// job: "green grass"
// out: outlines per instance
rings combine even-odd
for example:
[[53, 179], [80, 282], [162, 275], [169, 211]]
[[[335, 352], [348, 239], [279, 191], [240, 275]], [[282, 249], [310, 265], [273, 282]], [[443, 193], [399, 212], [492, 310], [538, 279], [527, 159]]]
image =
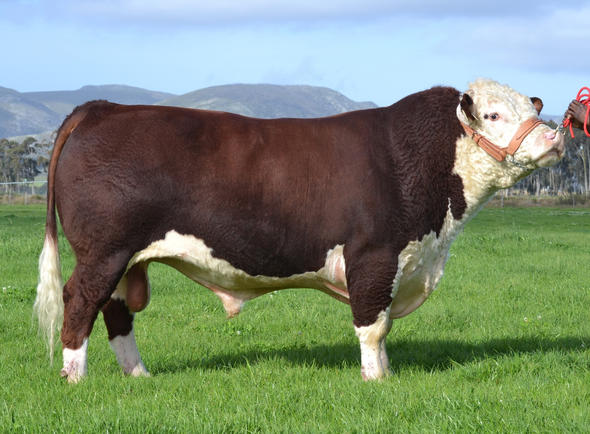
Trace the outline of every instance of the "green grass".
[[[360, 377], [360, 353], [351, 323], [349, 307], [312, 290], [289, 290], [250, 301], [240, 316], [227, 321], [220, 302], [212, 294], [165, 266], [151, 265], [150, 274], [153, 290], [151, 304], [135, 320], [137, 342], [152, 378], [124, 378], [110, 349], [101, 317], [97, 320], [89, 345], [89, 377], [79, 385], [67, 385], [58, 375], [61, 357], [50, 367], [45, 347], [31, 319], [37, 275], [37, 258], [43, 241], [44, 213], [43, 206], [1, 206], [0, 217], [0, 432], [465, 432], [588, 432], [590, 424], [590, 210], [577, 209], [484, 209], [455, 241], [442, 283], [422, 308], [395, 323], [387, 343], [394, 375], [383, 382], [364, 383]], [[65, 278], [70, 275], [74, 262], [63, 235], [59, 242]]]

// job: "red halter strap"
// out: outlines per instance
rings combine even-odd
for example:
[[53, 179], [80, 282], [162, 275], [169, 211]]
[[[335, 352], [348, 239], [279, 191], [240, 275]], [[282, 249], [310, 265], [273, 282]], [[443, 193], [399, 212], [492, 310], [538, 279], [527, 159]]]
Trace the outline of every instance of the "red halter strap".
[[469, 126], [461, 122], [461, 124], [467, 135], [475, 141], [478, 146], [479, 146], [495, 159], [500, 162], [505, 160], [507, 154], [513, 156], [520, 146], [527, 135], [531, 133], [538, 125], [544, 122], [535, 117], [532, 117], [521, 124], [507, 147], [503, 148], [499, 147], [482, 135], [478, 133]]

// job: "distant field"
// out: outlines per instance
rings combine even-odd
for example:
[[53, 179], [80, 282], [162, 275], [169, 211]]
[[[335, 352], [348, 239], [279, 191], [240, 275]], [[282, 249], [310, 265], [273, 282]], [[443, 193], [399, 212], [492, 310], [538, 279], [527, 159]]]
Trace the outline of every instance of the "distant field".
[[[89, 378], [77, 385], [66, 385], [58, 375], [62, 356], [50, 367], [45, 347], [31, 320], [37, 274], [36, 267], [44, 230], [44, 206], [0, 206], [0, 432], [370, 432], [588, 432], [590, 417], [590, 209], [507, 208], [482, 210], [455, 242], [441, 285], [424, 305], [408, 317], [395, 321], [387, 345], [395, 375], [382, 382], [365, 383], [361, 380], [358, 343], [352, 327], [349, 307], [312, 290], [290, 290], [252, 300], [237, 319], [226, 320], [221, 304], [212, 294], [165, 266], [152, 265], [149, 270], [153, 289], [151, 305], [136, 317], [136, 335], [143, 358], [153, 377], [144, 379], [124, 378], [109, 347], [102, 318], [98, 318], [89, 345]], [[72, 272], [73, 259], [63, 235], [59, 242], [65, 279]]]

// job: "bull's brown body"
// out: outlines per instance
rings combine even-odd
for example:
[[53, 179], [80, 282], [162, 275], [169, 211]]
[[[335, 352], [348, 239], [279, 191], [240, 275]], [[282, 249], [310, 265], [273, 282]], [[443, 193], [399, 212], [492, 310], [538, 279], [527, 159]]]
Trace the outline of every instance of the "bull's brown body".
[[[133, 312], [146, 306], [147, 260], [130, 267], [132, 258], [172, 232], [200, 241], [209, 249], [211, 258], [246, 275], [280, 279], [320, 270], [325, 264], [328, 251], [342, 245], [346, 276], [331, 282], [342, 298], [349, 298], [357, 333], [376, 324], [392, 304], [392, 287], [400, 284], [399, 257], [408, 246], [431, 234], [437, 239], [446, 221], [462, 221], [467, 208], [463, 179], [455, 170], [457, 142], [464, 133], [455, 111], [461, 94], [453, 88], [438, 87], [410, 96], [389, 107], [359, 111], [321, 119], [254, 119], [226, 113], [157, 106], [124, 106], [101, 101], [91, 102], [77, 108], [61, 127], [51, 161], [48, 210], [48, 238], [56, 237], [53, 200], [57, 206], [63, 230], [75, 253], [77, 265], [64, 290], [65, 314], [61, 338], [65, 349], [79, 349], [89, 335], [98, 312], [102, 310], [111, 341], [132, 331]], [[238, 288], [228, 288], [207, 280], [205, 284], [223, 296], [238, 297]], [[196, 282], [204, 266], [197, 262], [193, 268]], [[162, 262], [175, 266], [178, 261], [161, 257]], [[410, 282], [415, 293], [421, 291], [417, 282]], [[416, 307], [409, 305], [398, 312], [409, 312]], [[126, 290], [115, 289], [124, 281]], [[425, 297], [407, 303], [422, 303]]]

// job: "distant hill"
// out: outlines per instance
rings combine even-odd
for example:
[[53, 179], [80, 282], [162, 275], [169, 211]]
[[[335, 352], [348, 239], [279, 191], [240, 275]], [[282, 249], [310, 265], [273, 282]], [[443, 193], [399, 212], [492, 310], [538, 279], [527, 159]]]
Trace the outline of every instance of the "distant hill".
[[267, 118], [290, 117], [305, 118], [326, 116], [354, 110], [377, 107], [373, 102], [354, 102], [340, 93], [328, 88], [300, 85], [243, 84], [233, 84], [206, 88], [160, 101], [159, 104], [213, 110], [226, 111], [254, 117]]
[[40, 132], [57, 127], [60, 123], [63, 117], [43, 104], [28, 98], [24, 95], [14, 90], [2, 87], [0, 87], [0, 138]]
[[57, 128], [74, 107], [89, 100], [102, 99], [125, 104], [154, 104], [218, 110], [265, 118], [288, 117], [300, 117], [304, 118], [325, 116], [353, 110], [376, 107], [372, 102], [356, 102], [329, 88], [298, 85], [286, 86], [263, 84], [234, 84], [206, 88], [178, 96], [168, 93], [121, 85], [85, 86], [77, 90], [67, 91], [27, 92], [21, 93], [14, 90], [0, 87], [0, 137], [33, 136], [47, 137]]
[[22, 94], [28, 99], [41, 103], [64, 118], [77, 106], [91, 100], [104, 99], [114, 102], [124, 104], [153, 104], [157, 102], [174, 96], [173, 94], [148, 90], [140, 88], [122, 85], [108, 85], [94, 86], [88, 85], [77, 90], [67, 91], [27, 92]]
[[77, 90], [69, 91], [21, 92], [11, 89], [0, 87], [0, 138], [28, 135], [43, 133], [57, 129], [63, 120], [76, 106], [93, 99], [107, 99], [114, 102], [133, 104], [151, 104], [174, 95], [169, 93], [152, 91], [134, 87], [119, 85], [105, 85], [103, 86], [85, 86]]

